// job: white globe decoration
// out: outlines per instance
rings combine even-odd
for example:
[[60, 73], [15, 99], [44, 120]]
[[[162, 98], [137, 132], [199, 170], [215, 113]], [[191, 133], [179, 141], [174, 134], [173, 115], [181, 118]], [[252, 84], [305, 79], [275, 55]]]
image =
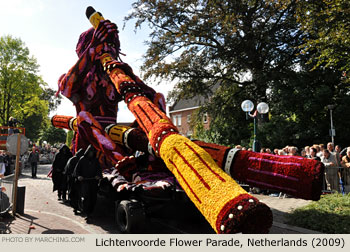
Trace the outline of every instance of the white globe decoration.
[[268, 103], [267, 105], [265, 102], [262, 102], [257, 105], [257, 109], [260, 114], [264, 114], [268, 113], [269, 109]]
[[242, 102], [241, 107], [244, 112], [250, 112], [254, 109], [254, 105], [252, 101], [248, 100], [246, 100]]

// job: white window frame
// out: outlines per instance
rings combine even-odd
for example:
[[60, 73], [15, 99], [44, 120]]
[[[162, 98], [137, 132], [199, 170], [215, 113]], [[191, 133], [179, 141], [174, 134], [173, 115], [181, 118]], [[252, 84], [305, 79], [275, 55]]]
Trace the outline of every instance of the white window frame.
[[190, 123], [191, 121], [191, 114], [188, 114], [187, 117], [187, 123]]
[[178, 116], [177, 114], [177, 120], [178, 118], [177, 122], [177, 126], [181, 126], [182, 122], [182, 117], [180, 113]]
[[172, 120], [173, 123], [176, 127], [177, 125], [177, 116], [175, 115], [173, 115]]

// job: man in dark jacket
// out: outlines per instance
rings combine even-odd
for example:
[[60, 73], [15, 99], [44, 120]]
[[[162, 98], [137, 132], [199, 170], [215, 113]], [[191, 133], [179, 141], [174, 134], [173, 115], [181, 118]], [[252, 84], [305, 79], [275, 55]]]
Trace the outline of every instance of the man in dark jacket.
[[78, 190], [79, 190], [76, 185], [75, 181], [77, 178], [73, 176], [73, 173], [77, 164], [79, 160], [83, 155], [84, 154], [84, 150], [83, 149], [79, 149], [73, 157], [69, 159], [65, 167], [65, 169], [64, 173], [66, 177], [67, 184], [68, 198], [70, 204], [74, 209], [74, 213], [77, 214], [78, 206]]
[[37, 176], [36, 177], [37, 171], [37, 165], [39, 161], [39, 154], [35, 147], [34, 148], [33, 146], [32, 151], [29, 155], [28, 161], [31, 165], [32, 173], [32, 178], [36, 178]]
[[87, 216], [86, 220], [89, 222], [96, 203], [98, 187], [98, 182], [102, 177], [102, 171], [98, 160], [96, 157], [96, 151], [92, 145], [89, 145], [85, 152], [83, 157], [81, 157], [75, 169], [74, 174], [79, 182], [80, 186], [80, 198], [82, 205], [82, 210]]
[[52, 175], [53, 187], [53, 191], [57, 190], [58, 198], [59, 200], [63, 199], [65, 202], [66, 198], [66, 190], [67, 190], [65, 181], [64, 180], [64, 170], [66, 165], [68, 161], [72, 156], [72, 154], [69, 149], [67, 145], [63, 145], [55, 156], [52, 166]]

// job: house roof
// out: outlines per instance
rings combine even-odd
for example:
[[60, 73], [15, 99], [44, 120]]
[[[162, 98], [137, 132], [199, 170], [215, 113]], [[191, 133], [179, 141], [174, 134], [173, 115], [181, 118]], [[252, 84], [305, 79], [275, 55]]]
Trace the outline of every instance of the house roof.
[[195, 108], [197, 108], [205, 103], [206, 99], [202, 96], [197, 96], [190, 99], [181, 99], [175, 102], [169, 109], [169, 113], [180, 110], [185, 110]]
[[[189, 110], [190, 109], [197, 108], [205, 104], [208, 100], [208, 98], [206, 98], [200, 95], [198, 95], [194, 97], [189, 99], [180, 99], [175, 102], [169, 109], [169, 113], [171, 113], [177, 111]], [[214, 94], [215, 92], [218, 88], [219, 88], [220, 84], [218, 81], [211, 89]]]

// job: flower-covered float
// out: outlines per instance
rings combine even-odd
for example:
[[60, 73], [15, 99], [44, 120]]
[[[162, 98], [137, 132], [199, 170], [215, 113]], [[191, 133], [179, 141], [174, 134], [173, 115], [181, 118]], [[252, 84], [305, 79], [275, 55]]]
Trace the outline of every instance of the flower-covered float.
[[[105, 19], [90, 6], [87, 10], [87, 15], [93, 27], [81, 35], [77, 47], [78, 61], [59, 81], [59, 92], [71, 100], [77, 109], [77, 117], [61, 116], [53, 116], [52, 121], [53, 126], [76, 131], [72, 148], [72, 153], [91, 144], [98, 150], [98, 156], [104, 171], [104, 175], [117, 191], [130, 190], [141, 188], [145, 190], [157, 189], [178, 184], [217, 233], [267, 233], [272, 225], [272, 214], [270, 208], [245, 191], [235, 180], [263, 188], [275, 189], [301, 198], [315, 200], [319, 199], [321, 193], [323, 166], [319, 162], [296, 157], [284, 157], [238, 150], [223, 146], [199, 141], [192, 141], [181, 135], [165, 113], [164, 97], [142, 82], [133, 72], [130, 66], [120, 60], [119, 55], [120, 45], [116, 25]], [[126, 126], [116, 124], [118, 103], [123, 100], [136, 118], [134, 125]], [[146, 177], [139, 174], [139, 164], [133, 155], [137, 151], [148, 154]], [[177, 181], [159, 173], [170, 171]]]

